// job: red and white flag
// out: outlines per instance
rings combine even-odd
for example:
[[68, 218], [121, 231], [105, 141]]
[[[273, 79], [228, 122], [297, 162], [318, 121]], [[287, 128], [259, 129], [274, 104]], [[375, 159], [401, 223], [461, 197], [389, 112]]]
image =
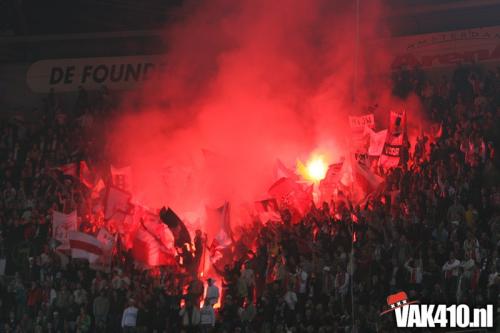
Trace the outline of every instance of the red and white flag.
[[60, 212], [54, 211], [52, 215], [52, 227], [53, 233], [52, 237], [58, 241], [62, 243], [58, 248], [60, 250], [69, 250], [69, 232], [77, 230], [77, 214], [76, 210], [69, 214], [65, 214]]
[[71, 250], [71, 256], [74, 258], [87, 259], [91, 263], [96, 262], [103, 253], [103, 248], [101, 243], [96, 237], [82, 232], [76, 231], [70, 231], [69, 234], [69, 242]]
[[141, 217], [139, 223], [143, 225], [146, 230], [153, 235], [163, 245], [168, 248], [173, 248], [175, 240], [173, 235], [167, 225], [163, 223], [160, 219], [159, 214], [151, 212], [146, 209], [142, 207], [138, 208], [136, 205], [136, 209], [142, 209]]
[[231, 246], [233, 237], [232, 230], [230, 220], [230, 206], [229, 202], [225, 202], [223, 205], [215, 209], [210, 208], [206, 207], [206, 220], [208, 243], [211, 244], [215, 243], [219, 246], [224, 247]]
[[97, 234], [97, 238], [101, 244], [104, 253], [111, 253], [113, 249], [115, 242], [115, 236], [114, 236], [105, 228], [101, 228]]
[[386, 169], [394, 168], [398, 166], [400, 159], [403, 140], [402, 137], [403, 137], [402, 133], [401, 135], [388, 137], [384, 146], [383, 152], [380, 156], [379, 161], [379, 165]]
[[151, 267], [165, 265], [171, 265], [175, 264], [175, 251], [172, 249], [168, 249], [150, 232], [144, 227], [144, 226], [140, 226], [136, 231], [132, 249], [132, 254], [135, 260], [143, 264]]
[[361, 153], [366, 153], [368, 148], [369, 138], [369, 131], [376, 126], [375, 125], [374, 114], [367, 114], [359, 116], [349, 116], [349, 123], [351, 130], [351, 137], [350, 142], [352, 150]]
[[269, 188], [268, 193], [271, 197], [275, 198], [278, 202], [296, 210], [301, 216], [309, 209], [312, 202], [312, 186], [303, 185], [296, 182], [288, 178], [282, 178], [277, 181]]
[[383, 178], [374, 173], [365, 165], [361, 162], [353, 158], [353, 171], [354, 177], [356, 181], [367, 194], [377, 189], [379, 185], [383, 183]]
[[91, 263], [91, 268], [95, 270], [99, 270], [109, 272], [111, 268], [112, 259], [113, 255], [113, 251], [115, 243], [115, 237], [105, 228], [101, 228], [97, 234], [97, 238], [101, 246], [103, 252], [101, 256], [95, 261]]
[[369, 130], [370, 136], [370, 143], [368, 151], [368, 155], [373, 156], [379, 156], [382, 154], [386, 140], [387, 135], [388, 131], [387, 129], [377, 132], [372, 131], [374, 130]]
[[131, 196], [130, 193], [113, 186], [109, 186], [105, 200], [104, 217], [106, 221], [112, 219], [119, 223], [122, 222], [126, 215], [128, 215], [130, 211], [132, 206], [130, 203]]
[[337, 188], [342, 177], [342, 173], [344, 166], [344, 162], [343, 160], [339, 162], [331, 164], [329, 167], [325, 177], [319, 184], [319, 188], [321, 195], [321, 201], [325, 201], [329, 202], [333, 196], [336, 188]]
[[407, 117], [406, 112], [405, 110], [401, 111], [392, 110], [390, 113], [389, 131], [389, 135], [393, 136], [397, 136], [401, 134], [402, 134], [403, 136], [406, 131], [407, 125]]
[[352, 131], [358, 131], [363, 132], [365, 127], [371, 128], [371, 129], [375, 127], [375, 123], [374, 114], [370, 113], [371, 114], [367, 114], [359, 116], [349, 116], [349, 124]]

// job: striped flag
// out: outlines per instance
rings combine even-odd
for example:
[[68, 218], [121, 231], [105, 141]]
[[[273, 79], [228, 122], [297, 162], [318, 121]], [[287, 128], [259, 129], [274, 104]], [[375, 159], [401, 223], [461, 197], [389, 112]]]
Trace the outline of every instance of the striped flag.
[[96, 262], [103, 253], [102, 243], [95, 237], [91, 235], [81, 232], [77, 231], [70, 231], [69, 234], [69, 241], [71, 252], [73, 258], [87, 259], [91, 263]]

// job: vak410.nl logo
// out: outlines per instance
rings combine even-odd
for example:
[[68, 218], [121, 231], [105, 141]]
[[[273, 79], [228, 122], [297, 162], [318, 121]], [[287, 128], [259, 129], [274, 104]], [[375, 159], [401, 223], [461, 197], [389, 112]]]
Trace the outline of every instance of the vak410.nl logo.
[[380, 314], [382, 315], [394, 312], [398, 328], [485, 328], [493, 328], [493, 305], [488, 305], [483, 308], [472, 308], [464, 304], [447, 306], [442, 304], [421, 304], [417, 301], [409, 301], [405, 292], [398, 292], [387, 297], [387, 302], [388, 308]]

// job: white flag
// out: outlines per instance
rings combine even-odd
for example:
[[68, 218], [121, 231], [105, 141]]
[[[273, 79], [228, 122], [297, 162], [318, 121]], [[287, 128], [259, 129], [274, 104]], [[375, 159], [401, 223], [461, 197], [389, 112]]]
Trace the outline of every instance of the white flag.
[[53, 233], [52, 237], [62, 243], [57, 249], [64, 250], [69, 250], [69, 231], [77, 231], [77, 214], [76, 210], [69, 214], [65, 214], [60, 212], [54, 211], [52, 217], [52, 225]]
[[132, 168], [129, 166], [121, 168], [117, 168], [111, 165], [110, 169], [112, 178], [112, 184], [116, 187], [124, 191], [131, 193], [132, 191], [133, 186], [132, 175]]
[[368, 155], [373, 156], [379, 156], [382, 154], [387, 135], [388, 130], [386, 129], [381, 131], [377, 132], [370, 130], [370, 144], [368, 152]]

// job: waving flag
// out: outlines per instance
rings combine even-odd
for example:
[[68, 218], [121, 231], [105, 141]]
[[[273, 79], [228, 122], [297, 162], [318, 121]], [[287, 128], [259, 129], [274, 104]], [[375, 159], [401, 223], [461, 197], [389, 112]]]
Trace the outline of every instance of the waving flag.
[[156, 236], [149, 231], [143, 225], [137, 229], [133, 243], [132, 252], [134, 259], [141, 263], [151, 267], [167, 265], [172, 265], [176, 263], [175, 258], [175, 254], [169, 250], [160, 242]]
[[379, 159], [379, 165], [386, 169], [393, 168], [398, 166], [400, 161], [401, 151], [404, 139], [406, 136], [406, 111], [399, 112], [395, 111], [390, 111], [390, 120], [389, 127], [385, 144], [381, 155]]
[[365, 165], [356, 160], [352, 163], [354, 164], [353, 168], [354, 176], [355, 180], [362, 186], [366, 193], [369, 193], [377, 189], [379, 185], [383, 183], [383, 178], [379, 176], [374, 173]]
[[269, 195], [274, 198], [279, 202], [290, 208], [295, 209], [298, 213], [302, 215], [309, 209], [312, 202], [312, 185], [308, 186], [303, 185], [296, 182], [290, 179], [286, 178], [281, 178], [276, 182], [272, 185], [268, 191]]
[[293, 180], [298, 180], [298, 177], [296, 173], [291, 169], [285, 166], [281, 160], [277, 159], [274, 167], [274, 171], [275, 179], [287, 178]]
[[77, 231], [70, 231], [69, 234], [69, 242], [71, 250], [71, 256], [74, 258], [87, 259], [91, 263], [96, 262], [103, 253], [102, 243], [95, 237], [91, 235], [81, 232]]
[[223, 205], [215, 209], [206, 208], [206, 212], [207, 222], [206, 220], [207, 229], [208, 243], [216, 241], [219, 245], [225, 247], [231, 245], [233, 237], [232, 231], [230, 223], [230, 206], [228, 202], [225, 202]]
[[76, 210], [69, 214], [65, 214], [60, 212], [54, 211], [52, 215], [52, 222], [53, 238], [62, 243], [57, 249], [64, 250], [69, 250], [69, 232], [77, 230], [77, 214]]
[[319, 188], [321, 195], [321, 201], [329, 201], [333, 198], [336, 187], [337, 188], [342, 177], [342, 172], [344, 165], [344, 161], [342, 161], [337, 163], [331, 164], [328, 169], [324, 179], [319, 183]]
[[283, 177], [278, 180], [270, 187], [268, 191], [269, 195], [279, 201], [287, 201], [289, 197], [293, 192], [301, 190], [301, 186], [293, 180], [289, 178]]
[[112, 185], [124, 191], [131, 193], [132, 191], [132, 184], [133, 186], [132, 177], [132, 170], [130, 166], [125, 167], [121, 168], [117, 168], [111, 165], [110, 169], [112, 178]]
[[230, 222], [230, 206], [228, 202], [225, 202], [222, 206], [215, 209], [206, 208], [207, 222], [207, 231], [208, 241], [210, 245], [210, 258], [213, 264], [218, 267], [222, 267], [232, 261], [232, 246], [234, 242]]
[[169, 229], [160, 219], [159, 215], [143, 209], [142, 217], [141, 219], [141, 223], [144, 227], [147, 230], [158, 239], [159, 242], [168, 248], [173, 248], [175, 240], [172, 233]]
[[80, 161], [79, 166], [79, 177], [82, 184], [89, 188], [93, 188], [94, 186], [94, 176], [87, 164], [86, 161]]
[[130, 203], [131, 195], [127, 192], [111, 185], [107, 190], [105, 201], [104, 210], [104, 216], [105, 220], [110, 220], [112, 219], [119, 223], [124, 221], [126, 215], [128, 215], [132, 207]]
[[370, 130], [370, 145], [368, 151], [368, 155], [373, 156], [379, 156], [382, 154], [386, 140], [388, 129], [377, 132], [373, 132], [375, 131]]
[[353, 151], [356, 151], [362, 153], [366, 153], [368, 148], [369, 134], [370, 129], [374, 128], [375, 125], [374, 115], [373, 113], [360, 116], [349, 116], [349, 123], [351, 130], [351, 138], [350, 142]]
[[98, 259], [91, 263], [90, 264], [90, 269], [97, 270], [106, 272], [110, 272], [111, 268], [114, 247], [115, 245], [115, 237], [105, 228], [101, 228], [98, 233], [96, 237], [100, 244], [103, 252]]
[[281, 217], [279, 211], [278, 205], [276, 199], [268, 199], [255, 202], [255, 209], [258, 215], [259, 219], [263, 224], [269, 221], [281, 221]]
[[405, 135], [407, 124], [407, 119], [406, 112], [405, 110], [401, 111], [397, 111], [393, 110], [390, 113], [389, 131], [389, 135], [393, 136], [397, 136], [401, 134]]
[[101, 244], [104, 253], [111, 253], [115, 243], [115, 237], [111, 234], [109, 232], [106, 228], [101, 228], [97, 234], [97, 238]]
[[166, 224], [172, 233], [174, 240], [174, 245], [178, 248], [182, 248], [184, 244], [191, 244], [191, 238], [189, 233], [185, 225], [179, 217], [175, 213], [171, 208], [165, 209], [167, 208], [163, 207], [160, 212], [160, 218], [162, 222]]
[[382, 153], [379, 159], [379, 164], [385, 169], [393, 168], [398, 166], [400, 161], [401, 151], [403, 140], [403, 135], [399, 134], [398, 136], [392, 136], [388, 138], [386, 142]]

